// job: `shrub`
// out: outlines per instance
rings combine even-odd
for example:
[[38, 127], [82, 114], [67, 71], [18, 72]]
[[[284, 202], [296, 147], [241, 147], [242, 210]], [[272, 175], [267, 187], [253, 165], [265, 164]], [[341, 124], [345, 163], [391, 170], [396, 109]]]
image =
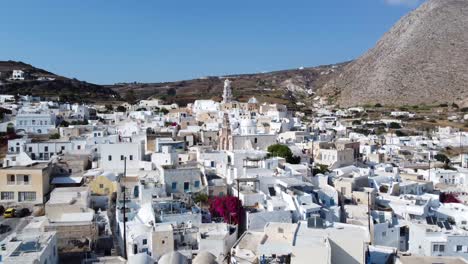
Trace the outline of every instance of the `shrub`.
[[407, 134], [400, 130], [396, 130], [398, 131], [395, 131], [396, 136], [401, 137], [407, 136]]
[[170, 96], [175, 96], [176, 94], [176, 89], [175, 88], [171, 88], [167, 90], [167, 95]]
[[63, 127], [67, 127], [71, 124], [70, 123], [64, 120], [60, 123], [60, 125], [58, 126]]
[[389, 125], [389, 128], [394, 129], [400, 129], [402, 128], [400, 124], [395, 122], [391, 122]]
[[379, 187], [379, 192], [383, 193], [387, 193], [389, 189], [388, 186], [384, 185], [383, 185]]
[[58, 133], [53, 133], [55, 134], [51, 134], [49, 137], [49, 139], [59, 139], [60, 138], [60, 134]]
[[327, 165], [319, 164], [314, 168], [313, 169], [313, 175], [321, 174], [325, 174], [325, 173], [329, 172], [328, 166]]
[[116, 109], [117, 112], [125, 112], [128, 110], [123, 106], [118, 106]]
[[106, 104], [105, 106], [106, 110], [111, 111], [115, 110], [114, 109], [112, 105], [110, 104]]
[[205, 204], [207, 203], [209, 199], [208, 200], [208, 195], [204, 193], [197, 193], [193, 199], [195, 203]]

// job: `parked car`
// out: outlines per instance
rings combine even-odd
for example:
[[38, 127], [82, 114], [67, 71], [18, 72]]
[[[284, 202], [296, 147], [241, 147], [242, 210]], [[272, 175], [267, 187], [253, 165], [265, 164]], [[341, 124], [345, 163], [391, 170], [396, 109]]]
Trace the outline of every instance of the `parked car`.
[[3, 234], [8, 232], [11, 231], [11, 227], [7, 225], [1, 224], [0, 225], [0, 234]]
[[4, 218], [11, 218], [15, 217], [16, 210], [13, 208], [7, 208], [3, 214]]
[[23, 209], [19, 209], [15, 211], [15, 217], [21, 217], [19, 218], [23, 217], [28, 216], [31, 214], [28, 208], [21, 208]]

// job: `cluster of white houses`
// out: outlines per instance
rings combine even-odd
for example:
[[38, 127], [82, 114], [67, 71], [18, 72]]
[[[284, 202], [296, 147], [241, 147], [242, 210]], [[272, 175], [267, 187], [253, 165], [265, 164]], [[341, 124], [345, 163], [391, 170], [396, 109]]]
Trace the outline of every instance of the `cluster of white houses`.
[[[118, 111], [96, 105], [63, 104], [41, 101], [31, 97], [12, 98], [4, 95], [1, 107], [12, 112], [3, 116], [0, 130], [9, 134], [13, 126], [15, 136], [9, 139], [0, 170], [0, 204], [5, 208], [29, 208], [34, 214], [20, 220], [23, 227], [8, 231], [2, 238], [0, 256], [4, 263], [60, 263], [71, 254], [86, 253], [85, 263], [272, 263], [343, 263], [468, 263], [468, 155], [462, 152], [444, 164], [440, 152], [448, 147], [468, 147], [468, 133], [450, 128], [413, 136], [394, 134], [390, 124], [405, 125], [399, 118], [413, 116], [408, 113], [394, 112], [387, 119], [353, 122], [352, 115], [365, 111], [361, 108], [333, 110], [321, 105], [316, 107], [314, 116], [308, 119], [301, 113], [291, 112], [285, 105], [260, 102], [255, 98], [243, 103], [233, 99], [230, 81], [226, 80], [222, 102], [199, 100], [182, 108], [175, 104], [168, 105], [159, 100], [143, 100], [135, 105], [123, 104]], [[214, 214], [213, 203], [229, 196], [238, 198], [242, 206], [222, 217]], [[277, 144], [289, 147], [290, 153], [285, 156], [269, 152], [269, 147]], [[363, 133], [363, 128], [384, 128], [383, 133]]]

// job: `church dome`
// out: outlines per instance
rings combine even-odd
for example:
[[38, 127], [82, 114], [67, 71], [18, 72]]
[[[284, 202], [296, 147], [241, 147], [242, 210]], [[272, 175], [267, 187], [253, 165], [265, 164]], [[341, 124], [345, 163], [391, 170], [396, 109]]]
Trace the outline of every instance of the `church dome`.
[[175, 251], [173, 251], [163, 255], [158, 262], [158, 263], [163, 264], [187, 264], [188, 262], [186, 257], [179, 252]]
[[192, 263], [195, 264], [217, 264], [216, 257], [212, 254], [208, 252], [204, 251], [202, 251], [195, 257]]

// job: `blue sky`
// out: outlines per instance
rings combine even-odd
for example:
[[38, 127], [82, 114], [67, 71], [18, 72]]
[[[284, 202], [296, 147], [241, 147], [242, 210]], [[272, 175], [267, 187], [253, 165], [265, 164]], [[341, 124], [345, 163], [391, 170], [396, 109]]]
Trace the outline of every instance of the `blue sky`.
[[75, 1], [53, 0], [25, 0], [4, 2], [0, 8], [0, 60], [20, 60], [62, 75], [101, 84], [108, 84], [124, 81], [154, 82], [180, 80], [212, 75], [259, 72], [334, 63], [353, 59], [372, 47], [383, 34], [398, 20], [417, 6], [420, 0], [241, 0], [232, 1], [212, 0], [172, 0], [168, 1], [152, 0], [125, 1], [121, 0], [106, 1], [86, 0]]

